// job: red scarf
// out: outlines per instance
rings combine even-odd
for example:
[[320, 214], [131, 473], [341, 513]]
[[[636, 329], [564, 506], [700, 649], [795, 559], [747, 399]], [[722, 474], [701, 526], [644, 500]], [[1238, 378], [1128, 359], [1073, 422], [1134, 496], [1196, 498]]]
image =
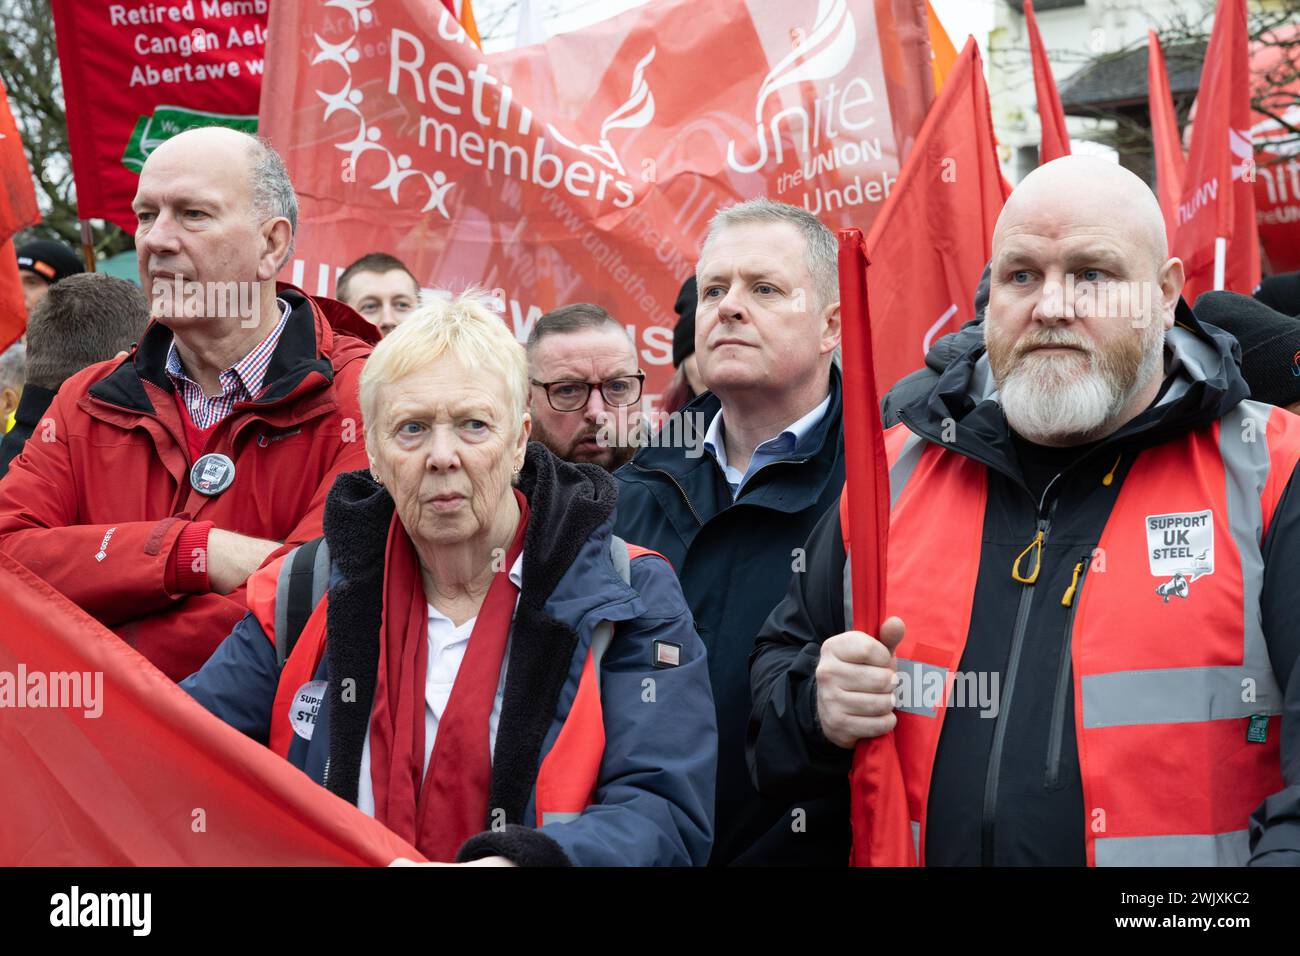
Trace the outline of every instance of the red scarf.
[[521, 552], [529, 511], [525, 497], [514, 491], [522, 515], [503, 568], [495, 576], [477, 616], [446, 707], [440, 719], [427, 773], [422, 775], [425, 743], [425, 686], [428, 651], [428, 607], [414, 546], [396, 514], [391, 521], [387, 545], [379, 659], [370, 732], [371, 775], [376, 818], [416, 847], [431, 861], [451, 862], [466, 839], [483, 830], [486, 823], [491, 773], [489, 724], [518, 593], [508, 574]]

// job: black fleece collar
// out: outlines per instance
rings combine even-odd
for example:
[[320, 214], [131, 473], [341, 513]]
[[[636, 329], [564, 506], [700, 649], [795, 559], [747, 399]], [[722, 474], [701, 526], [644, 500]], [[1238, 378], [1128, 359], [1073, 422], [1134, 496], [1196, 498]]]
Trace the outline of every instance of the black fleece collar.
[[[599, 466], [564, 463], [538, 443], [529, 443], [519, 485], [530, 505], [530, 518], [525, 537], [523, 579], [518, 610], [513, 623], [503, 705], [494, 752], [489, 809], [504, 810], [506, 823], [521, 823], [535, 781], [541, 749], [569, 671], [579, 635], [571, 626], [544, 613], [545, 603], [587, 540], [607, 523], [614, 510], [618, 486]], [[361, 754], [373, 704], [378, 660], [386, 537], [395, 504], [365, 470], [341, 474], [327, 498], [323, 528], [337, 572], [327, 611], [327, 661], [330, 702], [330, 770], [326, 784], [331, 791], [355, 804]]]

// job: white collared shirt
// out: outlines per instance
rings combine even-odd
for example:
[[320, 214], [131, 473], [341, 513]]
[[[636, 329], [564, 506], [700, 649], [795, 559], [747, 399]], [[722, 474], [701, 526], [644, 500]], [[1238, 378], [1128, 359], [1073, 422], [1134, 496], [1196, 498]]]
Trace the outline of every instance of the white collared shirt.
[[794, 454], [798, 446], [821, 421], [830, 406], [829, 392], [827, 397], [814, 409], [784, 429], [776, 436], [761, 443], [755, 448], [746, 471], [742, 473], [727, 462], [723, 429], [723, 412], [720, 408], [708, 427], [703, 442], [704, 447], [718, 462], [731, 489], [733, 500], [747, 481], [763, 467]]
[[[449, 700], [456, 676], [467, 651], [469, 642], [477, 616], [458, 626], [430, 604], [428, 610], [428, 650], [425, 687], [425, 722], [423, 772], [427, 772], [436, 739], [438, 725]], [[368, 724], [362, 753], [356, 807], [368, 815], [374, 817], [374, 800], [371, 776], [370, 733]], [[502, 705], [509, 652], [508, 643], [489, 720], [489, 751], [493, 754]], [[523, 555], [522, 551], [509, 572], [509, 578], [516, 588], [522, 588]]]

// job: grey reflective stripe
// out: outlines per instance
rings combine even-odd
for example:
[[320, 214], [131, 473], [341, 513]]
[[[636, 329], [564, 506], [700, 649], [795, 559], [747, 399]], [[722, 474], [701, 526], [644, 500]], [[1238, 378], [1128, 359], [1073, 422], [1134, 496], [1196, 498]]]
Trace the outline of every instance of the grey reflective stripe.
[[[1243, 718], [1260, 713], [1281, 714], [1282, 697], [1275, 681], [1257, 671], [1242, 667], [1205, 667], [1142, 670], [1083, 676], [1082, 681], [1084, 727], [1091, 728], [1152, 724], [1188, 723]], [[1254, 681], [1254, 700], [1243, 701], [1243, 691]]]
[[910, 431], [894, 463], [889, 470], [890, 492], [891, 496], [890, 505], [892, 509], [909, 480], [926, 446], [926, 440]]
[[1279, 714], [1282, 707], [1282, 694], [1272, 670], [1259, 614], [1264, 564], [1261, 549], [1263, 518], [1260, 499], [1271, 466], [1265, 430], [1270, 407], [1246, 400], [1221, 420], [1219, 448], [1226, 474], [1226, 521], [1241, 563], [1243, 622], [1243, 665], [1235, 666], [1135, 670], [1082, 677], [1084, 728], [1238, 719], [1259, 713]]
[[911, 826], [914, 843], [914, 852], [918, 865], [921, 861], [920, 844], [920, 823], [917, 821], [911, 821]]
[[[946, 693], [948, 672], [947, 668], [899, 657], [896, 662], [899, 681], [896, 693], [896, 711], [930, 717], [937, 717], [937, 705], [942, 702]], [[924, 706], [928, 691], [937, 688], [938, 692], [934, 706]]]
[[[905, 487], [926, 447], [926, 440], [913, 432], [909, 432], [901, 450], [889, 472], [891, 499], [890, 504], [892, 508]], [[846, 630], [853, 628], [851, 572], [851, 561], [846, 554], [846, 560], [843, 572], [843, 591], [844, 625]]]
[[1218, 834], [1170, 835], [1133, 837], [1099, 837], [1095, 839], [1095, 862], [1097, 866], [1127, 867], [1140, 866], [1168, 867], [1177, 866], [1245, 866], [1249, 859], [1249, 831], [1245, 829]]
[[564, 823], [571, 822], [578, 819], [581, 815], [579, 812], [545, 812], [542, 816], [542, 825], [544, 826], [555, 823]]

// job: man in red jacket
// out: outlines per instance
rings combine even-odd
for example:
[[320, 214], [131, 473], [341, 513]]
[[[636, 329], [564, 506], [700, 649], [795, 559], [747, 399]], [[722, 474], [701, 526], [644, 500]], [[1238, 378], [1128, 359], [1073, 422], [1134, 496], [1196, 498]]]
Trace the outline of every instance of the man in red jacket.
[[244, 581], [264, 561], [322, 533], [323, 503], [337, 473], [367, 466], [356, 387], [362, 365], [376, 335], [349, 308], [276, 284], [275, 276], [291, 254], [297, 215], [296, 196], [278, 154], [257, 139], [228, 129], [206, 128], [179, 134], [158, 147], [144, 164], [134, 205], [139, 223], [136, 238], [141, 283], [151, 294], [152, 321], [129, 358], [93, 365], [66, 381], [43, 421], [0, 485], [0, 548], [50, 582], [177, 681], [199, 668], [245, 612]]

